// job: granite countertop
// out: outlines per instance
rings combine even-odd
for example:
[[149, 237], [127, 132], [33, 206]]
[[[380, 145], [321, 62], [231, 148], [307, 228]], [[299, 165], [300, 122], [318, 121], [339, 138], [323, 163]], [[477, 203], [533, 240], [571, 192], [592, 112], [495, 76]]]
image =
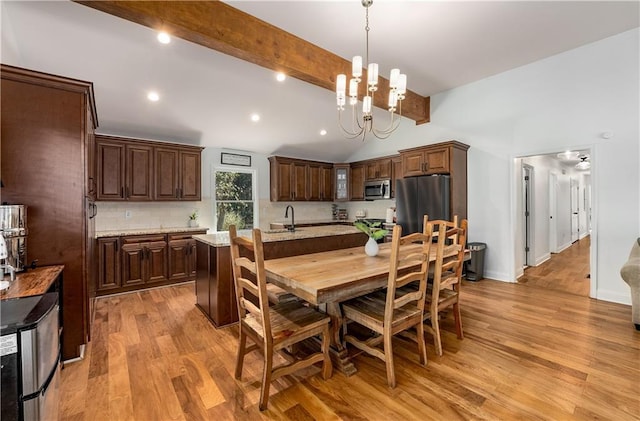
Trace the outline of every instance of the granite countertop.
[[129, 229], [97, 231], [94, 238], [112, 237], [140, 235], [173, 233], [182, 232], [192, 232], [207, 231], [208, 227], [171, 227], [167, 228], [147, 228]]
[[[262, 236], [263, 242], [272, 242], [313, 238], [361, 233], [362, 232], [352, 226], [346, 225], [325, 225], [321, 226], [306, 227], [298, 229], [294, 232], [290, 232], [285, 230], [262, 230]], [[214, 247], [220, 247], [229, 246], [230, 242], [228, 232], [219, 232], [211, 234], [194, 235], [193, 238]], [[251, 230], [240, 230], [238, 235], [251, 238]]]

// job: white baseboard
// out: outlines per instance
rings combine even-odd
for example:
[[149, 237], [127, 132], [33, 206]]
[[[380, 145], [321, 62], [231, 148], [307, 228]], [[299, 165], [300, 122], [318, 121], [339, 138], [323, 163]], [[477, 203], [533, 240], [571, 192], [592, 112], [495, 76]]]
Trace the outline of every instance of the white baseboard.
[[484, 277], [489, 279], [512, 283], [517, 282], [513, 280], [511, 280], [509, 275], [505, 273], [490, 271], [485, 270]]
[[631, 305], [631, 298], [630, 293], [626, 294], [614, 291], [598, 289], [596, 292], [596, 299], [606, 301], [618, 303], [620, 304]]
[[589, 232], [585, 232], [581, 234], [580, 234], [579, 238], [580, 240], [583, 239], [591, 233]]
[[570, 242], [558, 247], [556, 253], [559, 253], [563, 251], [572, 245], [572, 243]]
[[547, 253], [540, 257], [541, 258], [536, 259], [536, 263], [535, 266], [538, 266], [543, 263], [549, 260], [551, 256], [551, 254], [549, 253]]

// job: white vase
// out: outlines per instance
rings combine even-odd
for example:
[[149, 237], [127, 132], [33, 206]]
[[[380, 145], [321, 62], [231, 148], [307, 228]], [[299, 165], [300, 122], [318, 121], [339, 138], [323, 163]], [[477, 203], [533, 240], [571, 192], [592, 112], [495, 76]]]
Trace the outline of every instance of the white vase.
[[189, 227], [198, 227], [199, 225], [197, 220], [190, 219], [189, 222]]
[[375, 256], [378, 254], [379, 248], [378, 244], [374, 238], [370, 237], [365, 245], [365, 253], [369, 256]]

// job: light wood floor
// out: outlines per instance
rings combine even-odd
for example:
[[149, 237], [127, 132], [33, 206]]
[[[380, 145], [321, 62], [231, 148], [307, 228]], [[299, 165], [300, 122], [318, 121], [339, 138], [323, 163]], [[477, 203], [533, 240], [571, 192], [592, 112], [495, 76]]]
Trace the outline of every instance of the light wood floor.
[[518, 279], [518, 283], [530, 286], [557, 290], [588, 297], [590, 290], [590, 278], [588, 277], [590, 273], [590, 236], [587, 236], [576, 242], [560, 253], [551, 254], [551, 258], [538, 266], [525, 268], [524, 275]]
[[282, 377], [272, 386], [268, 411], [258, 412], [262, 361], [258, 353], [248, 356], [242, 381], [233, 380], [237, 333], [236, 327], [215, 330], [196, 307], [193, 283], [99, 299], [92, 337], [85, 360], [65, 366], [62, 377], [62, 420], [255, 420], [259, 419], [314, 420], [640, 420], [640, 336], [631, 323], [631, 307], [549, 290], [487, 280], [463, 283], [462, 305], [465, 340], [456, 339], [451, 313], [444, 319], [443, 356], [437, 358], [429, 336], [427, 368], [419, 365], [414, 345], [399, 339], [394, 342], [398, 388], [389, 390], [383, 362], [363, 354], [354, 358], [359, 373], [348, 378], [337, 372], [325, 382], [316, 366], [298, 375]]

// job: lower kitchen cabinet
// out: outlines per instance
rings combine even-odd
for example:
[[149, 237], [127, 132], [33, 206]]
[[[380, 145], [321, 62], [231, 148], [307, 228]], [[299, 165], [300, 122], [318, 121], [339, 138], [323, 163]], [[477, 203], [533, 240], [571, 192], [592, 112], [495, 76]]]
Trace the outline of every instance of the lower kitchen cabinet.
[[105, 295], [194, 280], [196, 272], [196, 264], [195, 241], [190, 237], [197, 234], [204, 234], [206, 230], [185, 233], [157, 234], [137, 236], [106, 237], [97, 239], [98, 257], [97, 295]]

